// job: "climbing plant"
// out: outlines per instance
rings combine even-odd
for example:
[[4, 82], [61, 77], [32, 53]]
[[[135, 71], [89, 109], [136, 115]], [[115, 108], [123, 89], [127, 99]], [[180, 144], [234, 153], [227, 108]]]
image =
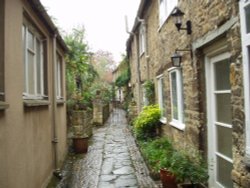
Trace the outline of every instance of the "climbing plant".
[[122, 72], [115, 81], [115, 85], [118, 87], [123, 87], [127, 86], [130, 80], [131, 75], [130, 70], [128, 59], [125, 55], [123, 58], [123, 59], [118, 68], [121, 68]]
[[147, 80], [143, 85], [145, 91], [145, 95], [149, 103], [150, 104], [154, 104], [155, 100], [155, 89], [154, 84], [151, 80]]

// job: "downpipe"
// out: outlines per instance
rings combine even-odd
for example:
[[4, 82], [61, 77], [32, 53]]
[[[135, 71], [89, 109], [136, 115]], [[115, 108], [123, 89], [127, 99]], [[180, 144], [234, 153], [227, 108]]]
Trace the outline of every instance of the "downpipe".
[[57, 56], [56, 52], [57, 40], [57, 34], [54, 34], [53, 39], [53, 53], [52, 72], [52, 79], [53, 77], [52, 86], [52, 122], [53, 136], [52, 140], [54, 152], [54, 168], [53, 175], [59, 179], [63, 178], [62, 177], [62, 174], [60, 168], [59, 169], [58, 154], [58, 145], [57, 124], [56, 112], [57, 106], [56, 99], [57, 101], [56, 94], [56, 70]]

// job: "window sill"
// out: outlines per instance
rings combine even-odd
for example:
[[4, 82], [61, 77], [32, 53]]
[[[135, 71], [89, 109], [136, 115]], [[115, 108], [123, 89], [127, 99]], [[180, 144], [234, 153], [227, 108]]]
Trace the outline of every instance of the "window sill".
[[66, 103], [67, 102], [63, 99], [57, 99], [56, 103], [59, 105], [62, 105]]
[[184, 131], [185, 127], [185, 124], [182, 123], [177, 121], [172, 121], [171, 120], [170, 125], [180, 130]]
[[8, 108], [9, 108], [9, 104], [5, 102], [1, 101], [0, 102], [0, 110], [4, 110]]
[[50, 102], [46, 100], [24, 100], [23, 102], [25, 107], [35, 107], [42, 106], [46, 106], [50, 105]]
[[167, 121], [166, 117], [161, 117], [160, 120], [161, 123], [166, 124], [167, 122]]

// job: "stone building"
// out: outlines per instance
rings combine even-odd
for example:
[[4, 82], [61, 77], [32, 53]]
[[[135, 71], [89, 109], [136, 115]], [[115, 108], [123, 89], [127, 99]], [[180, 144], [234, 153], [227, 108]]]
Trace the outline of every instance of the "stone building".
[[[250, 126], [249, 121], [250, 111], [249, 107], [250, 103], [249, 77], [250, 71], [249, 66], [250, 24], [250, 0], [207, 0], [203, 1], [179, 0], [142, 0], [139, 7], [136, 18], [127, 43], [127, 52], [131, 69], [131, 82], [134, 96], [136, 100], [138, 113], [143, 108], [143, 85], [147, 79], [155, 82], [156, 103], [158, 103], [162, 112], [163, 134], [168, 136], [178, 145], [194, 146], [203, 151], [209, 167], [209, 187], [250, 187], [250, 173], [249, 169], [250, 149]], [[173, 15], [178, 10], [182, 11], [182, 24], [178, 32]], [[180, 67], [173, 66], [171, 59], [173, 54], [182, 56]], [[191, 31], [186, 30], [191, 24]]]
[[65, 67], [64, 56], [67, 50], [66, 46], [59, 34], [57, 29], [46, 12], [39, 0], [0, 0], [0, 187], [5, 188], [25, 188], [46, 187], [54, 171], [60, 168], [61, 163], [64, 159], [67, 151], [66, 136], [66, 132], [67, 128], [66, 124], [65, 85]]

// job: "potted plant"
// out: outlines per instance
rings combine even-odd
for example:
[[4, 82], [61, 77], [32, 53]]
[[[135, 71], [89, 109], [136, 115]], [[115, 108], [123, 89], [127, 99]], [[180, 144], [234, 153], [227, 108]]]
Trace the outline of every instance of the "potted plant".
[[154, 174], [158, 173], [160, 176], [161, 181], [163, 186], [163, 188], [167, 187], [170, 188], [177, 188], [176, 178], [174, 174], [172, 172], [172, 162], [171, 162], [174, 149], [171, 142], [170, 141], [167, 137], [161, 137], [163, 138], [158, 138], [152, 141], [146, 142], [145, 142], [142, 147], [142, 153], [146, 159], [146, 161], [152, 170], [151, 175], [152, 173]]
[[82, 153], [86, 153], [88, 150], [88, 135], [84, 134], [79, 134], [79, 133], [77, 134], [72, 137], [73, 141], [73, 147], [75, 152], [79, 154]]
[[206, 183], [208, 179], [208, 172], [206, 166], [206, 164], [200, 152], [194, 149], [190, 148], [187, 150], [182, 149], [174, 152], [172, 156], [172, 165], [171, 165], [173, 173], [175, 174], [178, 181], [183, 182], [179, 184], [178, 183], [178, 187], [183, 188], [196, 188], [205, 187], [203, 183]]

